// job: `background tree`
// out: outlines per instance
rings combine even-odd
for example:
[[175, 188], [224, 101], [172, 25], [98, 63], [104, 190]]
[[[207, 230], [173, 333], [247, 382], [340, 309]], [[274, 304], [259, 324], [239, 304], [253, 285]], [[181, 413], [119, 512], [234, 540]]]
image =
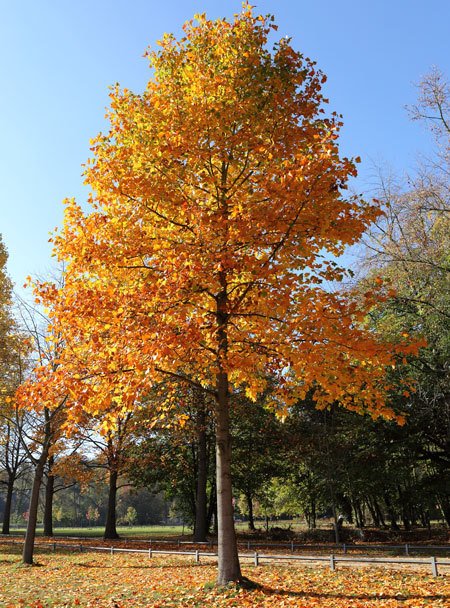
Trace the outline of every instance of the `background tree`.
[[[117, 493], [121, 486], [120, 480], [125, 468], [128, 451], [134, 440], [135, 424], [132, 412], [125, 412], [121, 415], [115, 412], [109, 414], [100, 419], [93, 416], [84, 416], [72, 433], [74, 438], [76, 438], [86, 446], [87, 450], [92, 449], [96, 456], [86, 463], [88, 468], [98, 468], [106, 471], [108, 488], [108, 495], [104, 535], [104, 539], [118, 539], [117, 524]], [[124, 485], [128, 485], [128, 481], [124, 481]]]
[[234, 489], [241, 493], [245, 499], [245, 511], [248, 517], [248, 526], [251, 531], [255, 531], [254, 512], [254, 501], [262, 497], [265, 489], [273, 477], [282, 477], [283, 473], [284, 436], [282, 424], [276, 417], [273, 411], [267, 410], [264, 406], [264, 400], [267, 400], [268, 395], [262, 395], [255, 403], [242, 396], [237, 396], [233, 401], [231, 413], [231, 430], [234, 442], [234, 456], [232, 470]]
[[26, 459], [21, 442], [21, 434], [24, 424], [24, 416], [18, 412], [14, 404], [13, 396], [18, 386], [23, 381], [27, 359], [27, 349], [14, 317], [12, 305], [12, 284], [6, 272], [7, 253], [0, 236], [0, 465], [2, 472], [0, 476], [0, 483], [6, 488], [5, 505], [3, 519], [2, 534], [9, 534], [10, 520], [14, 485], [18, 478], [24, 473]]
[[3, 514], [2, 534], [10, 534], [10, 526], [11, 512], [13, 504], [13, 493], [16, 482], [28, 472], [29, 466], [26, 452], [23, 447], [23, 432], [26, 421], [26, 417], [24, 413], [17, 410], [13, 403], [9, 403], [7, 407], [4, 403], [1, 409], [0, 418], [0, 465], [1, 469], [0, 478], [0, 483], [6, 488], [5, 503]]
[[[203, 393], [194, 387], [170, 383], [170, 393], [176, 390], [178, 405], [172, 416], [166, 412], [160, 419], [149, 419], [145, 409], [141, 413], [143, 421], [135, 445], [131, 447], [127, 464], [127, 474], [131, 481], [139, 487], [157, 487], [164, 492], [166, 498], [173, 501], [176, 512], [183, 517], [183, 522], [193, 526], [193, 537], [196, 542], [203, 542], [207, 540], [207, 536], [215, 509], [214, 440], [214, 424], [211, 412], [211, 405]], [[168, 399], [167, 384], [158, 388], [158, 398], [164, 401]], [[152, 396], [152, 400], [157, 399], [155, 391]], [[174, 399], [173, 394], [170, 399], [173, 404]]]
[[399, 387], [397, 399], [404, 401], [407, 396], [408, 425], [407, 430], [420, 448], [420, 459], [428, 465], [430, 487], [439, 488], [441, 506], [447, 521], [450, 522], [450, 393], [449, 372], [450, 346], [450, 254], [450, 88], [443, 75], [434, 69], [421, 83], [418, 104], [411, 109], [412, 117], [427, 122], [437, 139], [433, 158], [423, 160], [415, 175], [409, 177], [406, 185], [387, 180], [383, 181], [380, 196], [386, 214], [371, 231], [366, 242], [369, 263], [384, 280], [389, 299], [373, 313], [373, 322], [378, 332], [393, 338], [406, 331], [412, 335], [423, 335], [427, 342], [427, 347], [421, 350], [419, 357], [410, 357], [401, 374], [408, 374], [415, 380], [415, 392], [408, 394]]
[[18, 409], [27, 412], [27, 422], [26, 431], [22, 429], [21, 438], [23, 446], [34, 469], [33, 479], [28, 510], [28, 518], [23, 553], [23, 562], [32, 565], [41, 487], [49, 459], [57, 448], [58, 442], [64, 439], [64, 428], [68, 418], [68, 393], [57, 383], [53, 382], [53, 377], [57, 376], [60, 363], [58, 358], [62, 348], [61, 334], [50, 324], [44, 314], [22, 301], [19, 308], [21, 321], [27, 333], [34, 362], [34, 367], [28, 374], [26, 379], [18, 388], [15, 395], [14, 402]]

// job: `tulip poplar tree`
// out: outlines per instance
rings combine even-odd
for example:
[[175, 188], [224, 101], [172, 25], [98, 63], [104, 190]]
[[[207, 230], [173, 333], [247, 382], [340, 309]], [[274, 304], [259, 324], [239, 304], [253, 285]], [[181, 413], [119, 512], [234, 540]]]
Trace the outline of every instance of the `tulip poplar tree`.
[[115, 86], [111, 91], [110, 130], [92, 140], [92, 156], [85, 168], [86, 182], [92, 190], [88, 214], [73, 200], [66, 201], [64, 227], [54, 236], [55, 254], [67, 264], [64, 289], [45, 283], [35, 289], [65, 336], [67, 370], [79, 368], [64, 379], [74, 405], [98, 412], [131, 409], [153, 384], [173, 378], [204, 390], [214, 397], [217, 453], [218, 546], [219, 558], [218, 585], [241, 579], [233, 517], [231, 472], [230, 401], [237, 388], [253, 400], [265, 389], [267, 377], [278, 378], [273, 404], [284, 417], [293, 403], [312, 391], [319, 408], [338, 401], [346, 408], [394, 417], [385, 405], [384, 367], [391, 364], [400, 345], [386, 347], [362, 326], [365, 313], [345, 293], [326, 290], [327, 283], [342, 280], [345, 272], [331, 259], [356, 241], [379, 213], [377, 207], [345, 194], [347, 180], [356, 174], [354, 161], [340, 156], [338, 146], [340, 116], [325, 112], [326, 104], [320, 89], [326, 78], [284, 38], [269, 50], [268, 38], [276, 28], [271, 17], [255, 16], [247, 3], [233, 19], [208, 20], [204, 14], [185, 24], [181, 40], [165, 34], [156, 51], [147, 52], [153, 75], [142, 95]]

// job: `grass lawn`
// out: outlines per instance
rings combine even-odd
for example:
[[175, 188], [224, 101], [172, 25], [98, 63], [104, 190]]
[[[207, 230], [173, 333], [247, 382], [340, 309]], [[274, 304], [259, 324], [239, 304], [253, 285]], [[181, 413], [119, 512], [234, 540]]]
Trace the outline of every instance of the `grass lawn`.
[[[143, 538], [163, 538], [173, 536], [192, 535], [192, 529], [187, 526], [178, 525], [174, 526], [160, 525], [147, 525], [145, 526], [118, 526], [117, 530], [120, 536], [130, 538], [134, 537]], [[60, 527], [54, 526], [54, 532], [56, 536], [99, 537], [103, 537], [104, 526], [80, 527]], [[275, 526], [286, 527], [291, 526], [291, 530], [298, 531], [306, 530], [305, 526], [299, 519], [294, 520], [278, 520], [270, 523], [271, 526]], [[236, 521], [235, 526], [238, 532], [248, 532], [248, 522]], [[26, 525], [22, 527], [12, 527], [10, 533], [25, 534]], [[324, 522], [320, 522], [318, 527], [329, 528], [331, 525], [328, 520]], [[265, 527], [263, 522], [257, 522], [259, 530], [263, 531]], [[37, 534], [42, 535], [42, 527], [37, 527]]]
[[35, 566], [23, 567], [18, 554], [0, 547], [0, 607], [5, 608], [66, 608], [80, 606], [94, 608], [220, 607], [245, 606], [263, 607], [340, 608], [420, 608], [428, 606], [435, 608], [448, 606], [450, 599], [450, 576], [434, 578], [425, 573], [395, 572], [379, 569], [339, 569], [333, 572], [325, 568], [308, 568], [296, 566], [257, 566], [243, 563], [243, 574], [259, 585], [257, 589], [247, 590], [234, 586], [224, 589], [215, 589], [216, 564], [212, 562], [193, 563], [192, 557], [157, 556], [150, 559], [141, 555], [109, 555], [92, 553], [60, 554], [37, 553]]
[[[122, 526], [116, 527], [119, 535], [124, 538], [164, 538], [173, 536], [177, 537], [183, 535], [183, 530], [182, 526]], [[104, 526], [95, 526], [91, 527], [69, 527], [65, 528], [54, 527], [54, 536], [67, 536], [93, 538], [96, 537], [103, 537], [104, 530]], [[10, 531], [14, 534], [25, 534], [25, 528], [15, 528]], [[184, 534], [189, 535], [192, 531], [185, 527]], [[37, 536], [42, 535], [42, 528], [37, 528]]]

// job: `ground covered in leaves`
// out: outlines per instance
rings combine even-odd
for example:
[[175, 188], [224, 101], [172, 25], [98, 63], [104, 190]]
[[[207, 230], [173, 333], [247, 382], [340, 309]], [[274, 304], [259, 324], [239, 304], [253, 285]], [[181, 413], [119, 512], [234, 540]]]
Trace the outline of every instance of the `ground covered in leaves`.
[[36, 565], [29, 567], [21, 566], [18, 554], [0, 553], [0, 607], [5, 608], [29, 607], [38, 608], [72, 607], [76, 606], [106, 608], [202, 607], [209, 606], [225, 607], [240, 606], [270, 607], [369, 608], [373, 607], [388, 608], [406, 607], [413, 608], [450, 606], [450, 579], [448, 575], [436, 578], [424, 573], [400, 572], [371, 568], [341, 568], [334, 572], [324, 567], [311, 568], [287, 565], [283, 566], [243, 564], [243, 574], [259, 585], [254, 589], [244, 589], [234, 586], [223, 589], [215, 588], [216, 565], [213, 561], [195, 564], [190, 557], [157, 556], [150, 559], [142, 555], [110, 555], [91, 553], [62, 555], [40, 554], [36, 556]]

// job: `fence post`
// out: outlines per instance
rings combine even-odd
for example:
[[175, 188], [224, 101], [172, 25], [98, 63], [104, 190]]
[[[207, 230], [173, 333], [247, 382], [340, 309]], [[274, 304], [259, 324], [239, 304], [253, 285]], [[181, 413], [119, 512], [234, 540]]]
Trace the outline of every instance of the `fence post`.
[[430, 558], [431, 563], [432, 573], [433, 576], [437, 577], [438, 575], [438, 569], [435, 555]]
[[291, 540], [291, 552], [294, 552], [294, 542], [295, 541]]
[[150, 558], [152, 558], [152, 550], [151, 545], [148, 552], [149, 559]]
[[254, 557], [254, 565], [257, 566], [259, 565], [259, 557], [258, 552], [255, 552]]
[[200, 559], [199, 558], [199, 552], [197, 549], [195, 552], [195, 562], [198, 563], [199, 563]]
[[405, 555], [408, 556], [409, 556], [409, 548], [408, 544], [405, 544]]
[[247, 544], [247, 549], [250, 550], [250, 541], [248, 541]]
[[333, 571], [337, 570], [336, 569], [335, 557], [336, 556], [332, 555], [330, 557], [330, 569]]
[[343, 543], [343, 553], [346, 554], [347, 552], [347, 548], [345, 543]]
[[111, 546], [110, 551], [111, 555], [114, 555], [114, 548], [115, 547]]

